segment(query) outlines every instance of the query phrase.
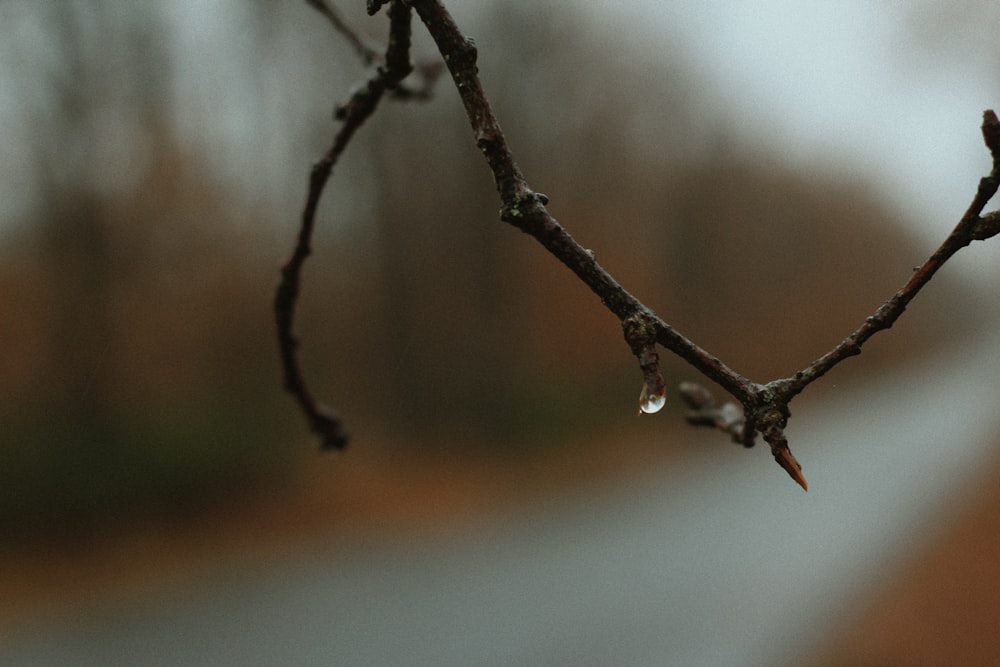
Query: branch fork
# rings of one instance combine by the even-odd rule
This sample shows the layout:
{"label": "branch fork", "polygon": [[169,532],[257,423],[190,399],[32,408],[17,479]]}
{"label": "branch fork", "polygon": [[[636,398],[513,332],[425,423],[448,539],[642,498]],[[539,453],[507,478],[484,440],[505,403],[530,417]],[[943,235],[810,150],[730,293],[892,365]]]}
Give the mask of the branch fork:
{"label": "branch fork", "polygon": [[982,134],[993,161],[991,174],[981,179],[971,205],[942,244],[909,278],[903,286],[832,349],[790,377],[761,384],[754,383],[677,331],[621,286],[596,260],[593,252],[581,246],[547,211],[548,197],[532,190],[515,162],[480,81],[476,64],[478,55],[474,42],[462,34],[440,0],[367,0],[369,15],[389,4],[390,31],[388,46],[382,58],[348,28],[326,0],[305,0],[329,19],[337,30],[348,37],[365,63],[376,65],[376,73],[336,110],[336,118],[343,123],[326,155],[314,166],[295,250],[284,267],[275,298],[275,309],[286,388],[298,401],[324,447],[341,449],[348,440],[337,414],[315,402],[302,377],[297,355],[298,341],[292,330],[301,267],[309,252],[317,204],[335,163],[355,132],[374,111],[385,90],[405,99],[425,99],[441,68],[441,63],[418,68],[425,82],[421,88],[407,89],[401,84],[413,69],[409,56],[411,11],[415,11],[433,38],[465,108],[478,147],[490,167],[501,202],[500,219],[533,237],[586,284],[621,322],[624,337],[644,376],[639,412],[654,412],[663,404],[665,383],[659,368],[658,345],[680,357],[739,401],[719,404],[705,387],[691,382],[680,383],[679,391],[688,408],[684,416],[690,424],[718,429],[746,448],[754,445],[758,434],[767,442],[777,463],[804,489],[808,487],[801,468],[790,450],[784,431],[790,416],[789,403],[804,389],[847,358],[860,354],[866,341],[878,332],[890,328],[941,266],[961,248],[1000,233],[1000,212],[982,213],[1000,186],[1000,121],[991,109],[983,113]]}

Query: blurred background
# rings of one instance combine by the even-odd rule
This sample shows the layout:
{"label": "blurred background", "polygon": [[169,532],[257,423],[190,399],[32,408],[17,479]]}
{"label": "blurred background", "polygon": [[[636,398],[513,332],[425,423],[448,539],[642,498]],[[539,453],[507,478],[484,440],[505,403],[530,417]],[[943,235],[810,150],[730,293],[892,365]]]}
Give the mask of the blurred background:
{"label": "blurred background", "polygon": [[[959,253],[894,326],[799,399],[788,435],[811,486],[804,496],[760,447],[747,451],[684,425],[676,397],[655,417],[634,417],[642,378],[613,318],[583,285],[529,238],[498,222],[496,195],[454,90],[442,79],[429,103],[383,103],[338,164],[323,199],[297,319],[306,378],[320,398],[340,411],[354,437],[345,453],[321,453],[281,383],[271,306],[279,268],[292,249],[311,164],[333,140],[332,110],[367,73],[348,45],[308,3],[220,0],[179,3],[5,1],[0,7],[0,653],[9,664],[938,664],[987,664],[1000,648],[990,621],[1000,613],[1000,465],[996,453],[996,312],[990,291],[1000,250],[992,241]],[[979,132],[982,111],[1000,100],[999,5],[978,0],[895,4],[774,2],[510,3],[479,0],[450,8],[479,46],[481,75],[514,153],[533,188],[550,196],[549,209],[623,285],[689,337],[757,382],[790,375],[839,341],[897,289],[951,229],[990,166]],[[380,44],[388,22],[346,1],[337,5],[362,34]],[[690,367],[664,356],[668,384],[700,378]],[[415,24],[415,57],[434,59],[433,45]]]}

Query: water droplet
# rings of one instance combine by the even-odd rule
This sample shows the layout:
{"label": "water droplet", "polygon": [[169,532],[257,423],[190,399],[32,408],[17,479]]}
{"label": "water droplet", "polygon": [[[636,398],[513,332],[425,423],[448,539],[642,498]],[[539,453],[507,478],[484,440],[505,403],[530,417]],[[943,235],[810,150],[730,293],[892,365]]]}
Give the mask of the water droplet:
{"label": "water droplet", "polygon": [[639,406],[640,414],[645,413],[650,414],[658,412],[665,405],[666,399],[663,391],[650,391],[648,384],[644,383],[639,400]]}

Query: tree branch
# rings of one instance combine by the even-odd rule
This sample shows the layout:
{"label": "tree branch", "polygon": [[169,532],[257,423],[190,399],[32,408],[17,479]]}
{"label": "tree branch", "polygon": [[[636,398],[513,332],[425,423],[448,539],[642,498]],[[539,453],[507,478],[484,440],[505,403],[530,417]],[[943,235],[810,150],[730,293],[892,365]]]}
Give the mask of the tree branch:
{"label": "tree branch", "polygon": [[[744,413],[751,416],[743,426],[742,443],[752,446],[752,431],[759,430],[770,444],[780,465],[805,489],[805,480],[796,478],[795,468],[801,476],[801,469],[792,457],[781,432],[785,425],[771,413],[755,410],[754,406],[769,406],[784,411],[784,421],[788,416],[788,403],[810,384],[849,357],[859,355],[865,342],[880,331],[890,328],[904,312],[908,304],[954,254],[975,240],[984,240],[1000,232],[1000,215],[994,212],[983,215],[982,211],[1000,188],[1000,122],[992,109],[983,113],[982,134],[993,161],[990,175],[981,179],[972,202],[954,229],[939,247],[913,274],[903,287],[884,303],[853,332],[831,350],[791,377],[773,381],[759,388],[756,401],[743,401]],[[681,386],[681,394],[691,409],[685,418],[692,424],[713,426],[731,434],[735,431],[736,423],[733,417],[733,403],[717,408],[709,392],[700,386],[687,383]],[[768,438],[769,431],[774,441]]]}
{"label": "tree branch", "polygon": [[[660,371],[657,344],[677,355],[736,398],[743,410],[730,402],[719,407],[707,389],[694,383],[682,383],[679,390],[689,409],[685,417],[690,424],[716,427],[746,447],[754,446],[758,432],[769,445],[776,462],[805,490],[808,486],[784,436],[792,399],[842,361],[859,354],[865,342],[880,331],[892,327],[914,297],[948,259],[964,246],[1000,233],[1000,213],[981,213],[1000,185],[1000,123],[992,111],[984,112],[983,136],[993,158],[992,174],[982,179],[972,203],[950,235],[902,287],[838,345],[790,377],[757,385],[678,332],[619,284],[599,263],[592,251],[581,246],[546,209],[548,197],[531,189],[514,159],[478,76],[476,45],[462,34],[440,0],[391,0],[390,7],[392,34],[383,69],[355,94],[339,118],[345,122],[327,156],[314,167],[297,249],[283,270],[283,280],[276,299],[282,354],[286,371],[286,387],[298,397],[325,446],[341,447],[346,440],[338,420],[319,410],[304,386],[294,355],[295,341],[290,332],[300,267],[308,251],[316,203],[336,159],[359,124],[372,112],[383,90],[399,85],[405,68],[401,63],[409,45],[408,18],[403,32],[401,12],[412,6],[430,33],[461,97],[478,147],[489,164],[501,202],[500,219],[531,236],[582,280],[621,322],[625,340],[638,361],[644,379],[640,400],[640,412],[656,412],[664,402],[664,382]],[[369,13],[376,13],[387,0],[368,0]],[[319,0],[309,0],[311,5],[326,5]]]}
{"label": "tree branch", "polygon": [[[335,116],[343,123],[327,153],[313,166],[296,245],[290,258],[283,266],[274,301],[279,346],[286,390],[296,398],[306,416],[312,431],[318,435],[323,449],[343,449],[349,438],[338,415],[331,409],[317,402],[305,382],[298,359],[298,339],[294,332],[294,314],[299,292],[302,266],[311,252],[311,240],[319,201],[336,163],[355,133],[374,111],[384,92],[398,88],[403,79],[412,71],[409,56],[411,12],[405,3],[394,2],[390,8],[390,36],[384,63],[363,85],[354,92],[346,103],[338,107]],[[333,21],[336,14],[324,1],[306,0]],[[361,49],[361,56],[367,60],[366,51]]]}
{"label": "tree branch", "polygon": [[789,399],[801,391],[809,384],[823,375],[845,358],[860,354],[862,345],[877,332],[891,327],[916,295],[931,279],[936,272],[958,251],[974,241],[988,238],[999,231],[996,213],[981,218],[982,210],[996,193],[1000,182],[1000,123],[992,110],[986,110],[983,115],[982,131],[984,139],[993,159],[992,174],[981,179],[974,199],[954,229],[939,247],[913,274],[903,287],[884,303],[856,330],[849,335],[831,351],[820,357],[790,379],[786,391]]}

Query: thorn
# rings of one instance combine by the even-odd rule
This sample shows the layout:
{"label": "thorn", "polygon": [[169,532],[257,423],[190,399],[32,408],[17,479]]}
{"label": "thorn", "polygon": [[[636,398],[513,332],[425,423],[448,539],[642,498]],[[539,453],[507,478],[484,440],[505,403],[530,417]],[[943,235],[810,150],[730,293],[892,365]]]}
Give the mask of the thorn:
{"label": "thorn", "polygon": [[783,468],[796,483],[802,487],[804,491],[808,491],[807,483],[802,473],[802,469],[788,448],[772,448],[772,453],[776,462]]}

